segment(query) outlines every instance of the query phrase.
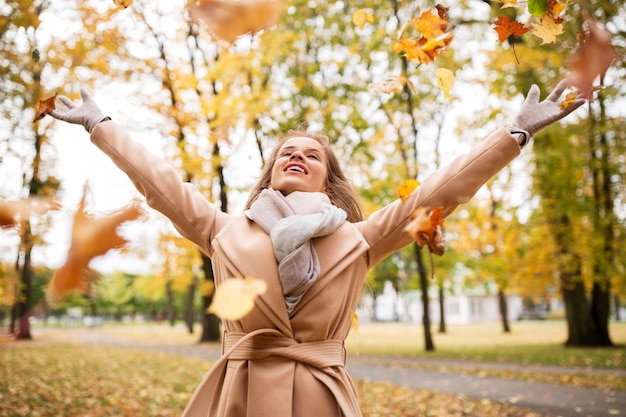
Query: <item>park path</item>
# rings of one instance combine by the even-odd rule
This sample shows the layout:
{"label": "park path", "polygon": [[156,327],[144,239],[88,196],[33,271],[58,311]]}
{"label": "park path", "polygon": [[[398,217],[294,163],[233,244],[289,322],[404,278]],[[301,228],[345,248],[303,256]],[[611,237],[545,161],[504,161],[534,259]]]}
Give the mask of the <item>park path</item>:
{"label": "park path", "polygon": [[[566,375],[593,373],[626,377],[626,370],[587,369],[568,367],[473,362],[456,360],[392,358],[371,357],[351,355],[348,359],[347,369],[352,377],[376,381],[385,381],[408,387],[449,393],[532,409],[545,417],[626,417],[626,391],[607,390],[483,376],[458,372],[464,369],[477,369],[518,370]],[[71,340],[93,345],[145,350],[213,361],[219,358],[221,353],[219,346],[211,344],[175,344],[117,337],[95,330],[64,332]]]}

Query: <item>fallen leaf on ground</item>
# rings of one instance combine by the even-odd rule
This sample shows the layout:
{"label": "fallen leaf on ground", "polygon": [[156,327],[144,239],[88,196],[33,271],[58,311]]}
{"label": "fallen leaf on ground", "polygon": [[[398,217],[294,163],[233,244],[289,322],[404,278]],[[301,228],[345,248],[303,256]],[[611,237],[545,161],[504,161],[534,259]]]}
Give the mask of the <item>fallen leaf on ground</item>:
{"label": "fallen leaf on ground", "polygon": [[284,11],[286,6],[282,0],[243,0],[239,1],[217,0],[201,0],[189,9],[189,14],[192,20],[205,22],[210,32],[218,39],[231,44],[241,36],[248,34],[253,34],[270,27],[277,23]]}

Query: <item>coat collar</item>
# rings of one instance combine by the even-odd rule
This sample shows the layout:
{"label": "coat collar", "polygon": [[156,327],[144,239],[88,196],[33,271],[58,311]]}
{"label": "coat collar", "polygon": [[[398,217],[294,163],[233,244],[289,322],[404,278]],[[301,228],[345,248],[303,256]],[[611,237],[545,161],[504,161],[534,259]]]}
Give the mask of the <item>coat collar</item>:
{"label": "coat collar", "polygon": [[[249,276],[264,280],[267,284],[267,291],[257,298],[256,304],[278,328],[287,335],[293,335],[289,318],[286,307],[278,273],[278,269],[270,237],[257,225],[243,214],[233,218],[217,235],[213,244],[217,256],[221,256],[230,271],[242,276]],[[368,247],[360,233],[351,223],[346,222],[330,235],[312,240],[320,262],[320,277],[309,289],[296,309],[298,310],[312,297],[326,286],[333,275],[332,271],[340,266],[345,266],[352,262],[358,256],[362,255]],[[227,279],[231,277],[220,277],[220,279]]]}

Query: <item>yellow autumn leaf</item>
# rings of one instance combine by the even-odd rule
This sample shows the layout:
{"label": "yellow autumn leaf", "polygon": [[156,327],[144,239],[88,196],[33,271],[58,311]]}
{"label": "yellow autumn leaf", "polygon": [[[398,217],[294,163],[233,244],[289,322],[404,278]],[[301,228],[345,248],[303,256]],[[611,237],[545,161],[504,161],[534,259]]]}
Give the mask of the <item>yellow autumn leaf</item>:
{"label": "yellow autumn leaf", "polygon": [[420,186],[420,182],[416,180],[410,179],[411,180],[407,180],[402,183],[398,190],[398,195],[402,202],[403,203],[405,203],[409,196],[412,194],[416,187]]}
{"label": "yellow autumn leaf", "polygon": [[579,95],[578,92],[569,92],[565,97],[561,104],[561,110],[565,109],[571,105],[572,105],[574,101],[578,99]]}
{"label": "yellow autumn leaf", "polygon": [[352,325],[352,329],[355,331],[358,331],[359,327],[359,320],[357,315],[355,311],[353,309],[351,312]]}
{"label": "yellow autumn leaf", "polygon": [[357,26],[358,28],[362,30],[367,22],[372,23],[374,22],[373,16],[369,13],[362,9],[358,9],[353,13],[352,18],[353,24]]}
{"label": "yellow autumn leaf", "polygon": [[561,23],[557,23],[551,18],[546,16],[542,19],[541,23],[533,23],[532,26],[536,29],[530,33],[542,39],[542,44],[547,44],[555,42],[557,36],[563,33],[563,26]]}
{"label": "yellow autumn leaf", "polygon": [[453,71],[443,68],[438,68],[436,71],[437,85],[442,91],[446,100],[452,98],[451,91],[455,79]]}
{"label": "yellow autumn leaf", "polygon": [[227,320],[236,320],[240,319],[249,313],[253,308],[257,297],[265,292],[267,288],[265,281],[251,277],[243,278],[239,277],[226,280],[217,288],[211,305],[207,311]]}

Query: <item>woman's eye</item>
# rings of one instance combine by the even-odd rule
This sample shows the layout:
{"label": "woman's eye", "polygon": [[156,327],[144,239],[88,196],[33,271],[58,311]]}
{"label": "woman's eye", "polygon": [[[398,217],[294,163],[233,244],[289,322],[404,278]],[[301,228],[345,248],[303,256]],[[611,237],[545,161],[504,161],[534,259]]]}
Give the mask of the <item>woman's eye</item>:
{"label": "woman's eye", "polygon": [[317,155],[313,154],[309,155],[309,159],[310,158],[317,160],[319,159]]}

